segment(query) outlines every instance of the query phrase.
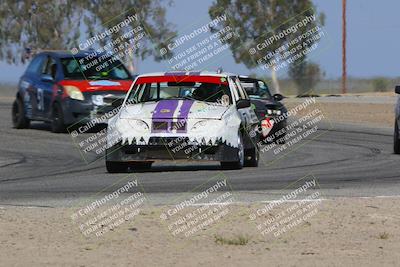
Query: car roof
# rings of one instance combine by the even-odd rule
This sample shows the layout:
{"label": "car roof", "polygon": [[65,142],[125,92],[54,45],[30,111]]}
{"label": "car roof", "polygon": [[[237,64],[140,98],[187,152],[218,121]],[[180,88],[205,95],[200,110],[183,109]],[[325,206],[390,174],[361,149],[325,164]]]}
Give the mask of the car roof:
{"label": "car roof", "polygon": [[[43,50],[36,55],[46,54],[44,55],[50,55],[54,57],[61,58],[72,58],[76,57],[79,58],[87,56],[96,51],[85,50],[81,50],[74,54],[69,50]],[[100,54],[98,55],[102,55],[104,54]]]}
{"label": "car roof", "polygon": [[247,76],[239,76],[239,80],[245,82],[251,82],[262,81],[264,82],[262,79],[254,78]]}
{"label": "car roof", "polygon": [[233,76],[237,76],[236,74],[225,72],[220,73],[211,71],[170,71],[166,72],[161,72],[147,73],[139,75],[138,78],[145,77],[151,77],[170,76],[205,76],[222,77]]}

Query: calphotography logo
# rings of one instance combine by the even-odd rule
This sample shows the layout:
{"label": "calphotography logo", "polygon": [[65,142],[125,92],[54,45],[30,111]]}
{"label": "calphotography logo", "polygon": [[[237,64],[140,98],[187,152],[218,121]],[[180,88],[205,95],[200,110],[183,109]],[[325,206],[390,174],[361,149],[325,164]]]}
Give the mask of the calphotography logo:
{"label": "calphotography logo", "polygon": [[242,47],[246,49],[256,65],[264,72],[275,72],[287,69],[291,66],[303,62],[305,58],[315,56],[328,48],[329,42],[328,36],[325,30],[322,26],[323,22],[316,16],[315,10],[311,9],[307,9],[291,18],[284,23],[274,28],[271,32],[267,32],[255,40],[255,43],[248,48]]}
{"label": "calphotography logo", "polygon": [[189,71],[192,70],[202,70],[206,69],[214,64],[218,64],[217,61],[228,54],[229,47],[228,40],[237,39],[238,37],[233,27],[228,26],[229,15],[222,13],[210,21],[208,18],[202,18],[202,17],[186,27],[184,33],[183,33],[172,40],[164,47],[160,48],[160,55],[165,57],[168,55],[173,54],[167,60],[169,69],[178,71],[179,70]]}
{"label": "calphotography logo", "polygon": [[266,201],[266,204],[257,208],[249,215],[249,219],[256,224],[256,228],[264,238],[277,238],[291,231],[301,231],[300,227],[303,225],[308,223],[318,212],[321,207],[322,199],[318,182],[315,177],[311,175],[307,175],[282,190],[279,199],[275,200]]}
{"label": "calphotography logo", "polygon": [[[95,69],[100,72],[109,72],[123,63],[128,67],[132,67],[131,56],[137,54],[144,49],[150,37],[144,25],[144,19],[141,18],[134,8],[132,8],[114,17],[102,25],[103,30],[97,32],[91,37],[84,41],[79,43],[78,48],[73,48],[71,52],[79,63],[83,75],[88,75],[87,69]],[[78,57],[78,51],[86,50],[91,51],[84,57]],[[86,77],[86,79],[90,79],[90,77]]]}
{"label": "calphotography logo", "polygon": [[177,204],[167,208],[160,215],[161,222],[166,226],[168,231],[175,237],[189,237],[200,234],[205,229],[213,227],[218,223],[224,220],[231,212],[229,205],[234,202],[234,196],[231,190],[226,177],[221,174],[210,179],[205,183],[195,188],[192,193],[187,193],[183,199],[177,199]]}
{"label": "calphotography logo", "polygon": [[322,105],[320,105],[315,97],[307,97],[295,102],[293,107],[288,109],[287,112],[279,114],[272,112],[263,119],[259,128],[247,131],[250,136],[256,136],[257,132],[261,136],[261,140],[257,144],[262,155],[262,163],[268,166],[275,164],[295,151],[302,148],[306,144],[315,140],[328,132],[333,126],[332,122],[324,112]]}
{"label": "calphotography logo", "polygon": [[139,214],[147,200],[145,193],[135,176],[126,176],[123,180],[135,178],[134,180],[130,180],[115,190],[108,193],[101,192],[95,196],[95,198],[81,208],[79,208],[70,216],[72,221],[73,225],[77,226],[82,235],[88,238],[99,238],[110,231],[114,231],[126,222],[134,220]]}

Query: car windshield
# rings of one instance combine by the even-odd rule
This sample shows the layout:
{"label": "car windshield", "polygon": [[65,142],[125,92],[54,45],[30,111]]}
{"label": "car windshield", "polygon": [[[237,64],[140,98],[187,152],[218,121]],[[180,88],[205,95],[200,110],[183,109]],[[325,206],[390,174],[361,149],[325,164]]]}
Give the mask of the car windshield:
{"label": "car windshield", "polygon": [[229,105],[232,101],[229,88],[227,84],[219,84],[203,82],[162,82],[158,83],[144,83],[135,86],[128,98],[128,103],[139,103],[153,101],[157,101],[169,99],[184,99],[201,101],[213,103],[218,103],[224,105]]}
{"label": "car windshield", "polygon": [[129,73],[120,61],[116,60],[109,60],[109,58],[92,58],[89,60],[85,60],[85,58],[62,58],[61,63],[63,68],[65,79],[93,80],[105,79],[116,80],[122,80],[131,79],[131,75]]}
{"label": "car windshield", "polygon": [[247,80],[245,81],[241,80],[241,83],[243,87],[246,91],[249,96],[253,98],[263,98],[270,99],[273,97],[272,96],[266,83],[260,80]]}

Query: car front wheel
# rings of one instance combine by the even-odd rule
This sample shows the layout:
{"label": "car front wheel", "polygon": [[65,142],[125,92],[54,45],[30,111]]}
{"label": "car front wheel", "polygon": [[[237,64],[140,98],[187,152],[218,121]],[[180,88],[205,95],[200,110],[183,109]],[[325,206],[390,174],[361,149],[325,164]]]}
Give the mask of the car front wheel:
{"label": "car front wheel", "polygon": [[12,108],[12,120],[14,128],[21,129],[25,128],[29,128],[30,124],[30,120],[25,116],[25,111],[23,103],[21,99],[19,98],[17,98],[14,102]]}
{"label": "car front wheel", "polygon": [[259,152],[258,148],[254,147],[255,148],[249,149],[247,150],[246,157],[247,158],[244,163],[244,166],[247,167],[258,167],[259,159]]}
{"label": "car front wheel", "polygon": [[236,151],[237,155],[237,161],[232,161],[226,162],[228,161],[222,161],[221,164],[222,169],[242,169],[244,165],[245,157],[245,152],[244,147],[242,134],[239,131],[238,136],[238,147]]}
{"label": "car front wheel", "polygon": [[62,133],[66,131],[66,127],[64,123],[64,118],[62,108],[60,104],[57,103],[53,105],[52,112],[51,128],[52,132],[57,133]]}
{"label": "car front wheel", "polygon": [[283,135],[276,139],[275,142],[276,144],[281,145],[285,144],[286,143],[286,139],[285,138],[286,134],[283,134]]}

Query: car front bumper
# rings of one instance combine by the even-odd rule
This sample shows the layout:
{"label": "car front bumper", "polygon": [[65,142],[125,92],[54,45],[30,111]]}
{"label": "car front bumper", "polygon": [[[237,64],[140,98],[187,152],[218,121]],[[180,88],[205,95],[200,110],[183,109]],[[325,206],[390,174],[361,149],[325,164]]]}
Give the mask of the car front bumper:
{"label": "car front bumper", "polygon": [[[92,94],[85,93],[85,100],[82,101],[69,98],[65,98],[62,102],[63,111],[64,119],[64,123],[68,125],[79,124],[84,124],[92,122],[94,124],[108,123],[106,122],[114,113],[113,112],[115,108],[110,104],[105,103],[98,105],[94,104],[91,99]],[[117,97],[124,97],[126,93],[114,93],[113,95]]]}
{"label": "car front bumper", "polygon": [[[285,119],[286,120],[282,120],[277,123],[274,123],[274,126],[273,124],[272,128],[266,136],[260,135],[260,140],[265,142],[268,137],[275,137],[276,133],[282,129],[286,128],[287,124],[287,120]],[[275,121],[275,117],[266,117],[269,118]],[[277,140],[278,139],[284,136],[277,136]]]}
{"label": "car front bumper", "polygon": [[[177,160],[192,161],[237,161],[238,157],[237,148],[229,146],[224,143],[213,145],[196,145],[198,144],[182,145],[188,140],[182,140],[178,137],[170,138],[151,137],[147,145],[129,145],[127,144],[123,145],[119,143],[107,149],[106,156],[107,161],[119,162],[142,161],[173,161]],[[171,147],[171,142],[175,144]],[[175,141],[179,139],[179,143]]]}

